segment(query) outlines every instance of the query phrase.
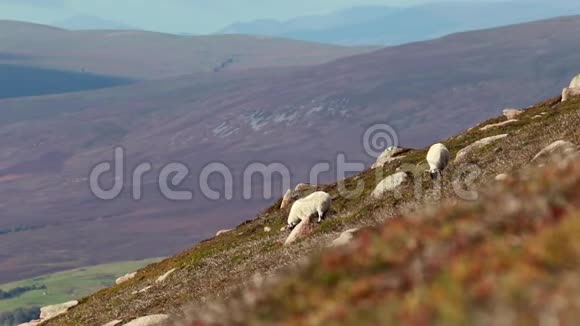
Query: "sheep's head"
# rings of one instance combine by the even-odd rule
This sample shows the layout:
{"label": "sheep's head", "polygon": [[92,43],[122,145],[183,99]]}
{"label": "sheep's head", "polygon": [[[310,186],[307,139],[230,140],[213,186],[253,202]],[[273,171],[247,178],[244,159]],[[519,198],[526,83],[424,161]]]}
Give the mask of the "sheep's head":
{"label": "sheep's head", "polygon": [[429,170],[430,175],[432,180],[437,180],[442,175],[442,171],[438,169],[433,169]]}

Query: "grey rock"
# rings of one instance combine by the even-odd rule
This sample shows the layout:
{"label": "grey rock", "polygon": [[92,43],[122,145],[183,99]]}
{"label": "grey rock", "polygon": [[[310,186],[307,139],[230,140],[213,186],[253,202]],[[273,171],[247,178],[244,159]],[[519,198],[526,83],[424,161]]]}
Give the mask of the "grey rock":
{"label": "grey rock", "polygon": [[170,275],[174,273],[177,269],[176,270],[175,268],[170,270],[161,276],[157,278],[156,283],[163,283]]}
{"label": "grey rock", "polygon": [[137,274],[137,272],[133,272],[125,275],[121,277],[116,279],[115,283],[118,285],[122,284],[134,278]]}
{"label": "grey rock", "polygon": [[332,242],[331,247],[338,247],[347,245],[352,242],[356,234],[356,233],[361,230],[359,228],[356,228],[345,231],[339,237]]}
{"label": "grey rock", "polygon": [[375,168],[382,167],[387,164],[394,161],[404,158],[404,156],[396,156],[406,151],[405,150],[404,148],[394,147],[394,146],[387,149],[378,157],[376,161],[372,166],[373,170]]}
{"label": "grey rock", "polygon": [[479,129],[482,131],[485,131],[491,129],[507,125],[517,122],[519,121],[516,119],[512,119],[506,121],[494,124],[487,125]]}
{"label": "grey rock", "polygon": [[304,219],[295,227],[287,238],[284,244],[285,247],[294,243],[300,239],[304,238],[308,235],[311,230],[311,224],[309,219]]}
{"label": "grey rock", "polygon": [[69,309],[79,304],[79,302],[75,300],[55,305],[52,305],[41,308],[40,320],[45,321],[66,313]]}
{"label": "grey rock", "polygon": [[539,160],[555,154],[562,154],[567,155],[571,154],[576,153],[577,149],[575,145],[571,142],[562,140],[558,140],[541,150],[532,160],[533,163]]}
{"label": "grey rock", "polygon": [[459,151],[455,159],[455,163],[461,163],[469,153],[502,139],[507,137],[509,135],[507,134],[501,134],[503,135],[499,135],[485,138],[475,142]]}
{"label": "grey rock", "polygon": [[168,322],[170,318],[168,315],[160,314],[158,315],[152,315],[139,318],[125,324],[124,326],[159,326],[164,325]]}
{"label": "grey rock", "polygon": [[519,109],[505,109],[503,110],[503,114],[508,120],[512,120],[514,119],[520,115],[524,113],[524,111]]}
{"label": "grey rock", "polygon": [[382,198],[386,193],[392,191],[396,189],[400,186],[408,179],[408,175],[404,172],[399,172],[385,178],[378,184],[374,190],[371,195],[373,198],[378,199]]}

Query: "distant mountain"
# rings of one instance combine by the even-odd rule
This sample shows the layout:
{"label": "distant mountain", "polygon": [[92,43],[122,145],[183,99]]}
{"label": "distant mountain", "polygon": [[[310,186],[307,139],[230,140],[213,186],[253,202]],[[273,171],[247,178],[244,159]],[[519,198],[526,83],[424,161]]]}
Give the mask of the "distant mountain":
{"label": "distant mountain", "polygon": [[201,72],[220,72],[255,68],[310,65],[324,63],[343,57],[364,53],[377,48],[365,47],[347,47],[261,36],[218,35],[204,36],[184,36],[142,31],[104,31],[100,30],[80,31],[70,31],[49,26],[11,21],[0,21],[0,63],[18,64],[34,67],[109,75],[137,79],[157,79]]}
{"label": "distant mountain", "polygon": [[272,20],[258,20],[250,22],[245,22],[235,23],[223,29],[219,34],[239,34],[262,35],[280,35],[289,34],[300,31],[319,31],[337,28],[342,26],[360,24],[373,20],[381,18],[392,13],[398,12],[400,9],[381,6],[365,6],[363,7],[356,7],[334,13],[323,15],[316,15],[300,17],[283,22]]}
{"label": "distant mountain", "polygon": [[140,28],[136,28],[125,24],[102,18],[94,16],[88,15],[76,15],[60,21],[55,22],[51,25],[62,28],[70,30],[140,30]]}
{"label": "distant mountain", "polygon": [[[253,201],[242,198],[243,170],[253,162],[283,162],[291,172],[293,183],[308,181],[309,169],[323,161],[334,168],[339,154],[346,154],[347,161],[370,164],[373,160],[363,149],[362,136],[369,126],[387,123],[395,129],[402,147],[422,147],[455,134],[497,114],[505,107],[524,107],[559,93],[580,70],[580,20],[578,16],[481,31],[456,34],[435,40],[392,47],[315,66],[277,68],[201,73],[82,93],[0,100],[0,189],[1,207],[0,230],[7,230],[0,238],[0,282],[29,277],[78,266],[172,254],[214,234],[216,230],[239,224],[273,201],[259,197],[261,186],[252,184]],[[142,162],[150,162],[155,169],[144,176],[142,201],[132,201],[129,181],[122,196],[113,201],[101,201],[90,193],[87,179],[92,168],[98,163],[113,160],[113,147],[119,145],[126,149],[126,181],[130,180],[132,169]],[[234,200],[217,201],[204,197],[198,186],[201,169],[214,162],[227,164],[234,178]],[[194,191],[194,200],[181,202],[165,200],[159,191],[158,179],[160,168],[171,162],[183,162],[190,168],[190,177],[182,187]],[[341,176],[334,171],[321,174],[320,182],[332,181]],[[103,181],[104,188],[111,183],[113,176],[109,174]],[[216,178],[216,189],[223,188],[223,179]],[[273,192],[280,196],[285,189],[278,186]]]}
{"label": "distant mountain", "polygon": [[563,1],[519,1],[484,3],[441,3],[420,5],[407,8],[379,7],[366,7],[354,8],[326,15],[297,18],[286,22],[272,21],[259,21],[234,24],[219,32],[229,34],[252,34],[285,37],[300,40],[346,45],[394,45],[430,39],[457,32],[495,27],[567,15],[580,14],[580,3]]}

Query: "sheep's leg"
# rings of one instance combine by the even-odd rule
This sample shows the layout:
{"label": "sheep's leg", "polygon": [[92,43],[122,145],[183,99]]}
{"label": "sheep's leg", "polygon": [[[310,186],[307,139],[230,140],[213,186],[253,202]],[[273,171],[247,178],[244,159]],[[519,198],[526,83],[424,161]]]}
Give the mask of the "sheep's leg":
{"label": "sheep's leg", "polygon": [[319,209],[317,210],[318,214],[318,219],[317,223],[321,223],[323,219],[325,214],[324,213],[321,209]]}

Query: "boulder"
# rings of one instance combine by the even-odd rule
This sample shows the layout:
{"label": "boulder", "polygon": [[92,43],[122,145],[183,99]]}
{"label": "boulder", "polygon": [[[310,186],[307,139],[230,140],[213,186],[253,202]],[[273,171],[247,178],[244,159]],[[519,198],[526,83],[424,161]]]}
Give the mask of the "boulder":
{"label": "boulder", "polygon": [[485,131],[490,129],[500,127],[514,123],[519,121],[516,119],[511,119],[513,120],[509,120],[502,122],[494,124],[487,125],[479,129],[482,131]]}
{"label": "boulder", "polygon": [[378,157],[376,161],[372,166],[373,169],[376,168],[382,167],[387,164],[396,160],[398,160],[404,158],[404,156],[396,156],[398,155],[405,152],[406,150],[407,149],[392,146],[387,149]]}
{"label": "boulder", "polygon": [[272,229],[269,227],[264,227],[264,232],[267,233],[271,232]]}
{"label": "boulder", "polygon": [[135,291],[131,293],[133,294],[140,294],[145,293],[150,290],[150,289],[154,287],[152,286],[148,286],[138,291]]}
{"label": "boulder", "polygon": [[346,245],[350,243],[354,238],[355,234],[361,229],[357,228],[353,228],[355,229],[351,229],[344,232],[336,239],[331,243],[331,247],[337,247]]}
{"label": "boulder", "polygon": [[545,158],[555,154],[560,154],[567,155],[575,153],[577,151],[577,147],[573,143],[566,141],[562,140],[558,140],[541,150],[531,161],[534,162]]}
{"label": "boulder", "polygon": [[156,283],[161,283],[165,281],[170,275],[174,273],[177,269],[172,269],[170,270],[161,276],[157,278]]}
{"label": "boulder", "polygon": [[102,326],[115,326],[119,325],[124,322],[121,320],[116,320],[112,321]]}
{"label": "boulder", "polygon": [[564,102],[568,100],[573,97],[580,96],[580,87],[576,88],[565,88],[562,93],[562,102]]}
{"label": "boulder", "polygon": [[34,326],[41,325],[39,324],[43,321],[41,320],[32,320],[32,321],[25,323],[20,324],[17,326]]}
{"label": "boulder", "polygon": [[513,120],[520,115],[524,113],[524,110],[516,109],[506,109],[504,110],[503,111],[503,115],[509,120]]}
{"label": "boulder", "polygon": [[160,314],[158,315],[153,315],[142,317],[141,317],[130,322],[125,324],[124,326],[160,326],[165,324],[169,321],[170,317],[168,315]]}
{"label": "boulder", "polygon": [[115,283],[117,284],[115,285],[119,285],[128,281],[134,278],[137,274],[137,272],[133,272],[125,275],[121,277],[116,279]]}
{"label": "boulder", "polygon": [[293,198],[293,191],[290,189],[288,189],[283,198],[280,207],[280,209],[284,209],[290,206],[291,203]]}
{"label": "boulder", "polygon": [[386,193],[394,190],[400,186],[408,179],[408,175],[404,172],[399,172],[385,178],[378,184],[374,190],[371,195],[373,198],[378,199],[382,198]]}
{"label": "boulder", "polygon": [[455,159],[455,163],[460,163],[464,160],[467,155],[475,150],[479,149],[492,143],[507,137],[509,135],[507,134],[501,134],[503,135],[499,135],[485,138],[475,142],[459,151]]}
{"label": "boulder", "polygon": [[298,240],[307,237],[312,231],[312,225],[309,219],[304,219],[295,227],[287,238],[283,246],[287,246],[292,244]]}
{"label": "boulder", "polygon": [[40,320],[45,321],[66,313],[69,309],[79,304],[79,302],[75,300],[74,301],[70,301],[68,302],[55,305],[48,306],[41,308]]}
{"label": "boulder", "polygon": [[216,236],[219,236],[223,234],[227,233],[231,231],[231,229],[226,229],[228,230],[221,230],[216,233]]}
{"label": "boulder", "polygon": [[500,174],[495,177],[496,182],[497,181],[504,181],[508,179],[510,177],[506,174]]}
{"label": "boulder", "polygon": [[296,192],[301,192],[313,189],[316,189],[317,187],[316,185],[312,185],[304,183],[301,183],[297,185],[294,190]]}

